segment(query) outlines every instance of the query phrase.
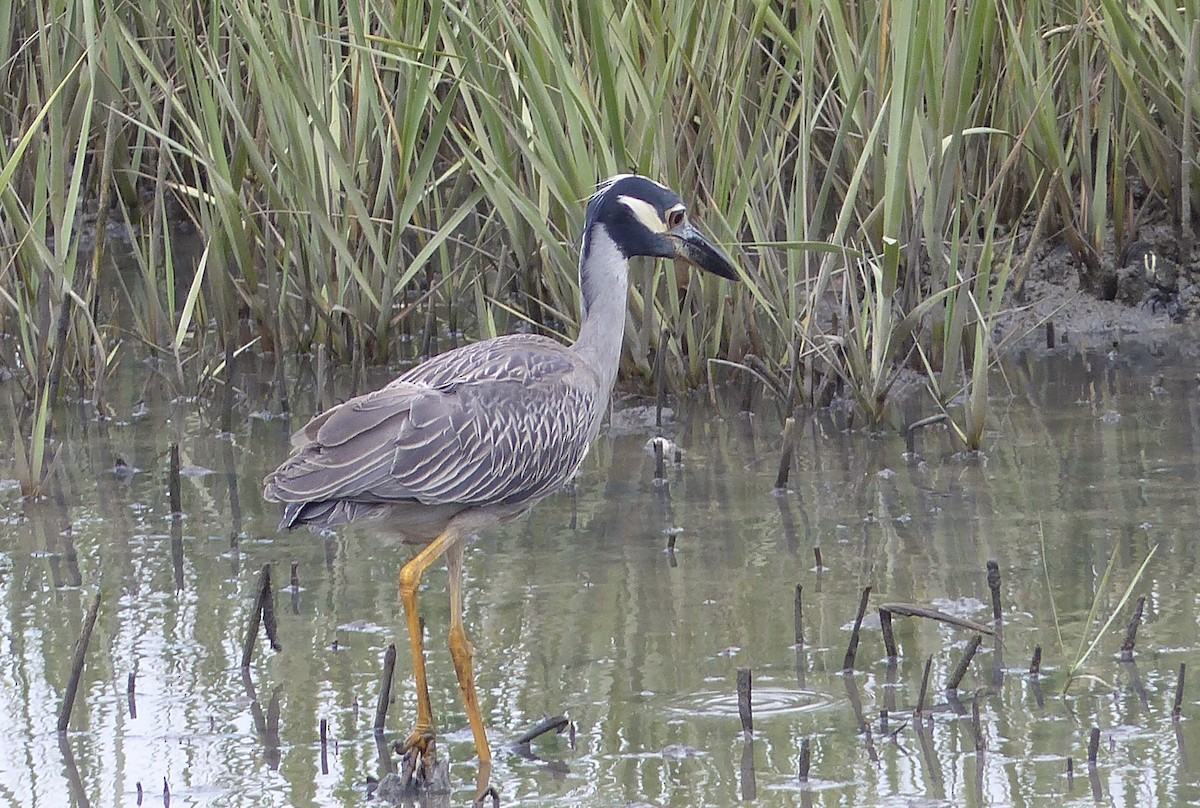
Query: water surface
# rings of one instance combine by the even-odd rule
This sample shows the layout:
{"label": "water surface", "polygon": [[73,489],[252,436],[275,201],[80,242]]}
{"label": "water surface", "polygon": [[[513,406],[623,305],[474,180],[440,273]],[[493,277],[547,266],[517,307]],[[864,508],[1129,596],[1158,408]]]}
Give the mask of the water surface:
{"label": "water surface", "polygon": [[[466,608],[484,714],[496,756],[493,779],[506,805],[1019,805],[1166,804],[1200,801],[1197,685],[1185,688],[1181,723],[1170,720],[1177,670],[1196,659],[1200,619],[1196,580],[1200,405],[1190,340],[1173,333],[1113,351],[1107,342],[1021,355],[995,376],[987,454],[963,457],[936,426],[917,435],[915,459],[897,432],[849,429],[845,412],[825,412],[801,422],[790,494],[771,493],[780,449],[780,420],[770,400],[739,414],[740,395],[678,403],[662,429],[683,452],[659,485],[646,441],[656,433],[653,408],[628,399],[585,463],[574,490],[553,496],[524,518],[477,539],[466,552]],[[292,420],[278,419],[268,363],[241,366],[230,434],[213,402],[181,396],[159,375],[130,360],[110,386],[117,421],[97,423],[72,404],[59,413],[60,473],[48,499],[20,500],[11,437],[0,444],[0,700],[13,706],[0,747],[0,805],[122,805],[162,805],[165,783],[171,806],[351,806],[365,803],[367,782],[387,769],[370,730],[385,647],[398,644],[397,695],[388,717],[388,740],[404,736],[416,711],[395,576],[413,549],[358,526],[327,536],[276,532],[278,512],[260,500],[260,480],[287,452],[287,437],[315,408],[311,375],[294,380]],[[889,669],[876,618],[867,622],[853,675],[839,673],[862,587],[872,586],[871,603],[918,601],[982,622],[991,618],[985,563],[999,563],[1005,619],[1001,648],[986,640],[954,699],[941,686],[972,635],[936,623],[897,618],[899,661]],[[428,572],[422,592],[433,702],[459,805],[467,801],[476,763],[445,640],[449,612],[444,565]],[[240,672],[241,643],[260,568],[275,570],[281,652],[259,645],[247,679]],[[1132,603],[1124,605],[1064,698],[1067,670],[1109,616],[1152,548],[1158,548],[1133,593],[1147,597],[1134,667],[1115,660]],[[54,728],[84,612],[98,590],[103,601],[70,731],[62,742]],[[184,518],[171,519],[166,482],[169,443],[182,447]],[[739,667],[753,671],[754,741],[744,742],[734,687]],[[575,734],[543,737],[522,751],[507,744],[546,716],[566,713]],[[912,719],[926,657],[932,655],[931,722],[919,733]],[[795,647],[794,592],[802,585],[806,645]],[[1085,750],[1092,726],[1102,731],[1098,763],[1089,775]],[[801,743],[813,751],[809,784],[797,780]],[[1026,676],[1033,647],[1041,644],[1045,677]],[[977,703],[985,751],[979,752],[969,716]],[[905,421],[929,414],[918,400],[896,416]],[[324,767],[318,733],[322,718],[329,727]]]}

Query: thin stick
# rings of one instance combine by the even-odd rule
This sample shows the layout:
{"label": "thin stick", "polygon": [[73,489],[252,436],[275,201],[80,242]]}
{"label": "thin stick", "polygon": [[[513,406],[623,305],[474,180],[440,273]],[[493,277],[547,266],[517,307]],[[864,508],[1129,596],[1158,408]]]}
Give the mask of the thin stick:
{"label": "thin stick", "polygon": [[385,652],[380,690],[373,725],[374,733],[380,733],[384,732],[387,711],[390,704],[396,658],[396,648],[394,642],[387,647]]}
{"label": "thin stick", "polygon": [[998,564],[995,560],[989,560],[986,562],[987,574],[987,580],[991,595],[993,615],[993,619],[998,626],[1001,622],[1002,618],[1000,594],[1000,574]]}
{"label": "thin stick", "polygon": [[656,439],[653,441],[655,460],[655,480],[661,480],[665,479],[665,464],[663,439]]}
{"label": "thin stick", "polygon": [[749,740],[753,733],[753,722],[751,702],[751,670],[747,668],[738,668],[737,673],[737,690],[739,714],[745,739]]}
{"label": "thin stick", "polygon": [[1137,633],[1143,614],[1145,600],[1145,596],[1139,596],[1136,603],[1133,615],[1128,623],[1124,641],[1121,647],[1119,659],[1124,662],[1129,662],[1133,661],[1133,652]]}
{"label": "thin stick", "polygon": [[1042,649],[1040,644],[1036,645],[1033,653],[1029,670],[1029,674],[1032,676],[1040,676],[1040,667],[1042,655]]}
{"label": "thin stick", "polygon": [[867,585],[862,592],[848,647],[844,659],[842,671],[853,671],[861,626],[867,606],[871,587]]}
{"label": "thin stick", "polygon": [[169,471],[168,484],[171,513],[174,518],[182,515],[181,496],[181,471],[179,447],[177,443],[171,443],[170,448]]}
{"label": "thin stick", "polygon": [[1172,715],[1174,720],[1178,720],[1181,716],[1186,667],[1186,663],[1180,663],[1178,677],[1175,691]]}
{"label": "thin stick", "polygon": [[97,619],[100,602],[100,593],[96,592],[84,622],[81,635],[76,644],[74,658],[68,683],[59,715],[57,729],[59,733],[66,733],[77,693],[85,661],[87,649],[94,626]]}
{"label": "thin stick", "polygon": [[795,585],[794,606],[795,643],[798,648],[804,645],[803,615],[802,592],[802,585],[798,583]]}
{"label": "thin stick", "polygon": [[993,637],[996,633],[993,626],[988,625],[949,614],[936,609],[918,604],[895,602],[880,604],[879,608],[889,611],[894,615],[922,617],[953,625]]}
{"label": "thin stick", "polygon": [[322,718],[319,725],[320,739],[320,762],[322,774],[328,774],[327,745],[328,722],[326,718]]}
{"label": "thin stick", "polygon": [[[243,647],[241,666],[244,670],[250,666],[260,626],[264,617],[264,604],[269,598],[271,590],[270,581],[270,564],[264,564],[261,572],[255,600],[252,609],[248,628]],[[277,643],[272,640],[272,647],[278,649]],[[273,608],[271,618],[273,624]]]}
{"label": "thin stick", "polygon": [[1052,321],[1048,321],[1045,326],[1046,347],[1049,349],[1055,349],[1055,328]]}
{"label": "thin stick", "polygon": [[897,659],[898,655],[893,633],[892,624],[892,617],[890,612],[881,608],[879,612],[882,633],[886,651],[889,659],[893,660]]}
{"label": "thin stick", "polygon": [[923,713],[930,678],[932,662],[932,655],[929,655],[925,664],[923,676],[919,693],[918,702],[915,711],[915,715],[918,719]]}
{"label": "thin stick", "polygon": [[783,445],[780,462],[774,486],[775,491],[786,491],[788,483],[794,448],[794,432],[795,420],[792,416],[785,420],[782,438]]}
{"label": "thin stick", "polygon": [[799,761],[799,781],[803,783],[807,782],[809,778],[810,765],[811,759],[810,743],[808,738],[804,738],[801,743]]}
{"label": "thin stick", "polygon": [[815,561],[816,568],[819,572],[823,569],[822,554],[820,546],[815,546],[813,549]]}
{"label": "thin stick", "polygon": [[568,729],[569,719],[564,715],[557,715],[543,720],[533,727],[520,735],[514,742],[515,747],[529,744],[538,737],[549,732],[554,732],[560,734]]}
{"label": "thin stick", "polygon": [[1089,766],[1096,765],[1100,739],[1100,729],[1094,726],[1091,730],[1088,747],[1087,758]]}
{"label": "thin stick", "polygon": [[129,672],[127,679],[127,697],[129,714],[130,718],[136,718],[135,683],[135,672]]}
{"label": "thin stick", "polygon": [[261,581],[262,615],[262,621],[271,649],[277,652],[282,649],[278,639],[278,630],[275,609],[275,603],[269,565],[264,565]]}
{"label": "thin stick", "polygon": [[982,642],[982,635],[976,634],[971,639],[962,657],[952,671],[947,681],[946,690],[953,691],[957,689],[966,673],[972,659]]}

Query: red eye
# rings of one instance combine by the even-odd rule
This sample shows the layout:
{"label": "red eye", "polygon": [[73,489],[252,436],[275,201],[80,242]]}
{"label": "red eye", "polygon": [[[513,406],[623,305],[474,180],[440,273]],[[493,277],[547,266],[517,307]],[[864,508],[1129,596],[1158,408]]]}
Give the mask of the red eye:
{"label": "red eye", "polygon": [[684,223],[686,216],[685,210],[677,208],[667,212],[667,223],[669,229],[675,229],[679,227]]}

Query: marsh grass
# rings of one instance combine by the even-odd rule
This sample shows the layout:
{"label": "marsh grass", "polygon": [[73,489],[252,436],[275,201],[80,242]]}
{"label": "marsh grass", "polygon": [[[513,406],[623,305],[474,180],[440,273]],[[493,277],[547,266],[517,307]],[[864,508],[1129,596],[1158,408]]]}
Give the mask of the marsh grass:
{"label": "marsh grass", "polygon": [[[1103,624],[1092,630],[1103,615],[1103,603],[1109,596],[1109,580],[1117,562],[1117,547],[1113,549],[1105,569],[1097,584],[1095,593],[1084,624],[1086,631],[1079,636],[1077,648],[1073,658],[1068,665],[1063,691],[1064,696],[1070,689],[1072,684],[1083,675],[1079,672],[1119,615],[1123,612],[1157,551],[1159,544],[1151,547],[1115,603],[1108,612]],[[1042,552],[1042,564],[1056,633],[1060,647],[1065,654],[1066,648],[1046,560],[1046,544],[1044,527],[1039,524],[1039,535]]]}
{"label": "marsh grass", "polygon": [[[1083,262],[1082,282],[1103,294],[1113,275],[1101,251],[1125,246],[1145,219],[1195,209],[1200,181],[1184,148],[1196,132],[1195,58],[1180,58],[1196,35],[1195,5],[1116,3],[934,4],[896,0],[868,7],[813,0],[784,12],[774,3],[463,2],[322,4],[133,2],[100,6],[75,0],[20,5],[0,0],[0,74],[7,91],[0,154],[0,327],[20,337],[15,369],[35,412],[58,395],[50,380],[61,372],[89,382],[98,414],[104,415],[103,382],[121,340],[135,339],[174,364],[174,384],[197,395],[222,372],[226,349],[313,354],[356,366],[410,361],[451,342],[522,329],[569,336],[576,326],[575,240],[585,200],[598,178],[637,169],[685,190],[705,226],[738,257],[746,283],[736,287],[659,262],[638,265],[627,326],[627,374],[683,390],[752,356],[787,408],[812,402],[813,379],[836,377],[873,424],[887,418],[892,379],[905,364],[925,373],[934,410],[965,401],[949,415],[964,446],[977,448],[984,438],[988,373],[999,349],[989,334],[1013,275],[1016,229],[1062,234]],[[121,282],[118,306],[101,303],[104,240],[113,232],[130,242],[138,283]],[[198,262],[176,262],[177,223],[188,222],[205,244]]]}

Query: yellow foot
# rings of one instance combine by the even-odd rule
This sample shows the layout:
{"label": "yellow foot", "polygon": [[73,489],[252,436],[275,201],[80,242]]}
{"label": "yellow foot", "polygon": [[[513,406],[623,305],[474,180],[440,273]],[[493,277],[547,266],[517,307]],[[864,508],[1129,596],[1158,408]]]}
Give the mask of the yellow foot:
{"label": "yellow foot", "polygon": [[431,790],[440,790],[440,779],[437,774],[437,763],[435,749],[435,735],[432,730],[419,727],[411,732],[407,739],[396,747],[402,757],[401,778],[406,789],[412,793]]}

